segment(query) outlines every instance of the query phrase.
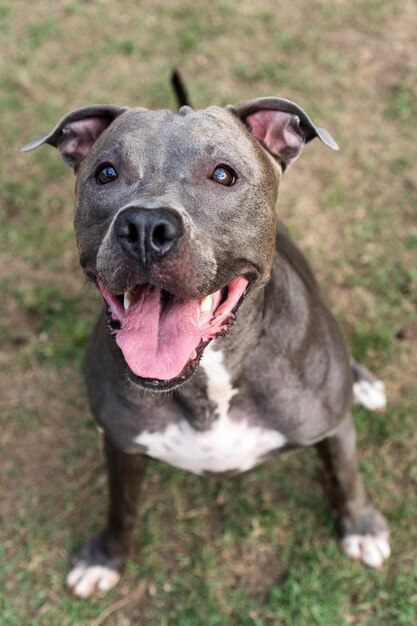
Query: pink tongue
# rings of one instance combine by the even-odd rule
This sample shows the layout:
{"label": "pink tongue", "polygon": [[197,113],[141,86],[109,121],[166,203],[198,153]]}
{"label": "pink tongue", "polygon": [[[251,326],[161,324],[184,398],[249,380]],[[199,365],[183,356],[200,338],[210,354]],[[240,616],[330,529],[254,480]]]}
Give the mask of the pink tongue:
{"label": "pink tongue", "polygon": [[179,300],[170,301],[164,309],[160,290],[148,285],[143,287],[139,296],[129,307],[125,313],[121,328],[116,335],[116,341],[130,369],[137,375],[144,378],[153,378],[168,380],[176,377],[180,374],[193,352],[200,342],[201,336],[201,331],[198,326],[199,316],[199,299],[193,299],[185,301]]}

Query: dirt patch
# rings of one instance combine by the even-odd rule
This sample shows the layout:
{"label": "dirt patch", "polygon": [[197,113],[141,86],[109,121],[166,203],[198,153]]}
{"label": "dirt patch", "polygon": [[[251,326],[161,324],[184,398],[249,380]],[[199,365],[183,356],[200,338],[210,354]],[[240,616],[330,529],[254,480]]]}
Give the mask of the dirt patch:
{"label": "dirt patch", "polygon": [[265,544],[256,539],[243,540],[239,545],[220,550],[220,561],[223,572],[222,581],[218,589],[218,593],[221,593],[222,588],[226,587],[230,589],[249,589],[252,594],[265,593],[274,584],[278,584],[282,575],[280,562],[277,554],[278,546],[271,543]]}
{"label": "dirt patch", "polygon": [[[74,431],[71,427],[74,420],[87,411],[87,403],[85,399],[80,402],[80,388],[82,384],[80,377],[74,375],[72,368],[63,368],[59,372],[40,367],[35,363],[31,368],[24,371],[13,368],[7,372],[3,370],[0,379],[1,410],[6,420],[6,427],[2,431],[1,443],[3,451],[2,457],[10,463],[13,458],[13,469],[8,474],[8,482],[2,482],[1,492],[6,514],[12,514],[13,506],[19,506],[14,493],[22,486],[30,490],[36,490],[41,493],[48,489],[65,482],[65,476],[62,472],[62,457],[71,445]],[[68,406],[67,400],[73,394],[74,401],[72,407]]]}

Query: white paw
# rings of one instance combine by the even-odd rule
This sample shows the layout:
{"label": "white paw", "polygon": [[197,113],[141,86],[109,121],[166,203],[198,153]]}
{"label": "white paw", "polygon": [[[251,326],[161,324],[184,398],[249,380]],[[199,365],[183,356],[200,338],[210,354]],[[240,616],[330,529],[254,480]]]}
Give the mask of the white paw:
{"label": "white paw", "polygon": [[341,540],[342,548],[347,556],[353,560],[362,561],[367,565],[374,568],[378,568],[382,566],[385,560],[390,556],[391,552],[389,541],[389,536],[387,532],[383,532],[377,535],[348,535]]}
{"label": "white paw", "polygon": [[75,567],[70,572],[67,577],[66,582],[72,593],[77,596],[83,598],[89,597],[97,591],[106,591],[112,588],[119,582],[121,574],[117,571],[108,567],[99,565],[89,565],[84,561],[79,561]]}
{"label": "white paw", "polygon": [[369,410],[380,411],[384,411],[387,405],[387,401],[384,383],[380,380],[375,380],[371,382],[366,380],[360,380],[354,383],[353,388],[354,402],[360,404]]}

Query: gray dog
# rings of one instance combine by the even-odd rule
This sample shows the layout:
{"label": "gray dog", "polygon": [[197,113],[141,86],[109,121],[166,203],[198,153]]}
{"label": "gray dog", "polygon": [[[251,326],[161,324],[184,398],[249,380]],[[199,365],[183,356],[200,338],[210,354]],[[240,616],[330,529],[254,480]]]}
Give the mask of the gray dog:
{"label": "gray dog", "polygon": [[107,105],[88,106],[67,114],[49,134],[24,147],[27,151],[46,143],[56,147],[76,174],[75,229],[81,265],[86,275],[100,289],[105,305],[88,345],[86,371],[91,408],[103,430],[109,478],[110,504],[107,525],[79,553],[66,582],[75,595],[84,597],[116,585],[131,545],[140,486],[149,456],[198,474],[225,476],[246,471],[282,451],[297,447],[316,446],[326,466],[330,494],[347,556],[378,568],[390,554],[387,523],[371,504],[358,472],[355,438],[350,412],[353,397],[370,408],[382,409],[385,403],[383,384],[348,356],[338,325],[324,303],[311,268],[278,220],[276,204],[281,175],[300,154],[305,143],[317,137],[333,150],[338,147],[328,132],[315,126],[304,110],[288,100],[272,97],[252,100],[224,108],[212,107],[197,111],[185,105],[177,113]]}

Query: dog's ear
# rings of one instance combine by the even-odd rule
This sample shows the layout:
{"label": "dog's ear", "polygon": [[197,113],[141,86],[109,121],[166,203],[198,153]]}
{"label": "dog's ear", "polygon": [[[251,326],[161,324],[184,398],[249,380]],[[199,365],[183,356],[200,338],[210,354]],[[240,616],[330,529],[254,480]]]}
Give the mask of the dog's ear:
{"label": "dog's ear", "polygon": [[303,148],[304,144],[318,136],[327,146],[338,151],[338,146],[328,131],[322,128],[317,128],[306,113],[297,105],[289,100],[273,97],[267,97],[247,101],[234,105],[230,105],[225,108],[234,115],[240,118],[254,136],[268,152],[280,161],[284,170],[297,159]]}
{"label": "dog's ear", "polygon": [[59,151],[64,161],[73,168],[87,155],[98,138],[118,116],[129,109],[126,107],[102,104],[85,107],[73,111],[62,118],[50,133],[31,142],[20,149],[24,152],[32,150],[46,143],[56,147]]}

